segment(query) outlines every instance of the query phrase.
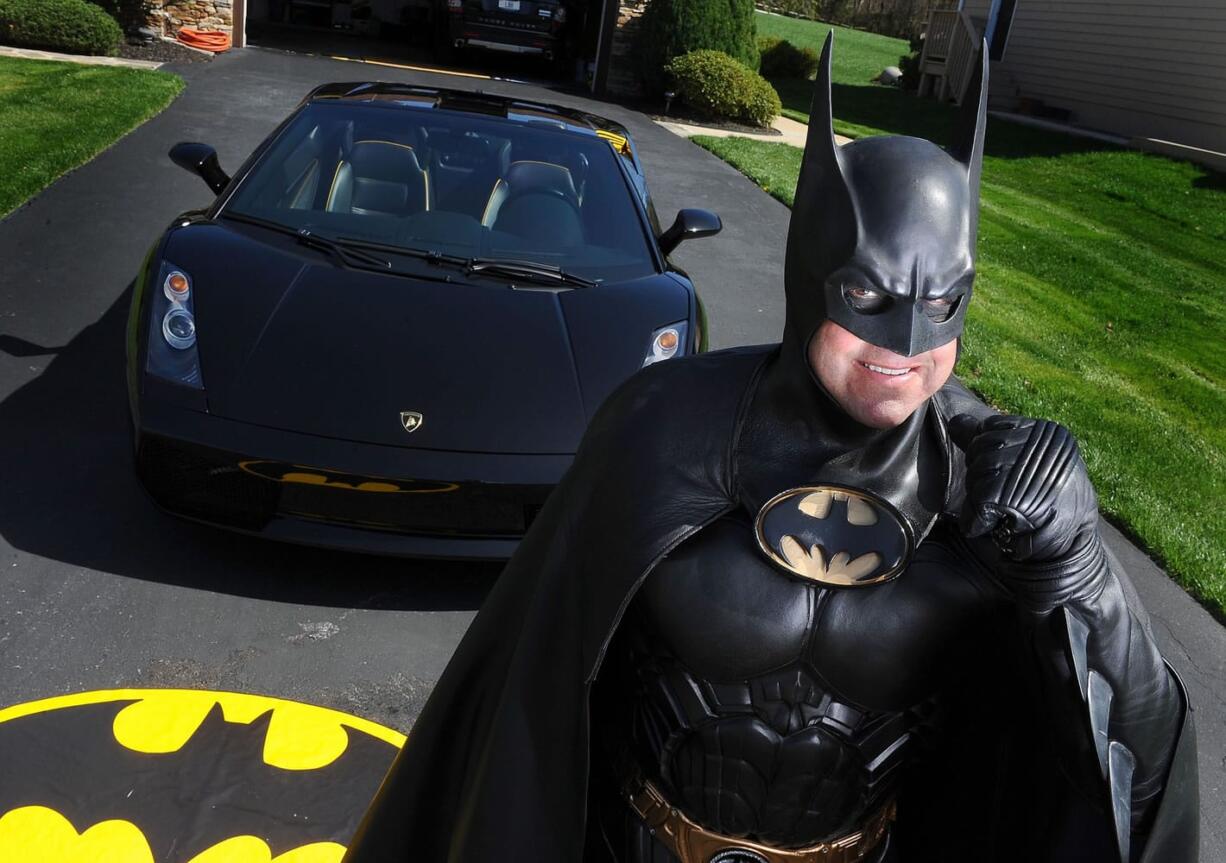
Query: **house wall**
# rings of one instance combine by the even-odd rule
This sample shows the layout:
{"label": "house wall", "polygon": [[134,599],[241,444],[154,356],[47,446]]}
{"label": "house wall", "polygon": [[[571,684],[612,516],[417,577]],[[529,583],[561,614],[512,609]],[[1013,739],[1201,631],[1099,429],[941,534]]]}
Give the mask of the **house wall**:
{"label": "house wall", "polygon": [[639,20],[646,8],[648,0],[620,0],[608,63],[606,85],[608,93],[631,97],[636,97],[642,95],[634,53]]}
{"label": "house wall", "polygon": [[233,0],[166,0],[164,7],[168,27],[173,27],[175,32],[182,26],[188,26],[202,30],[231,30],[233,20]]}
{"label": "house wall", "polygon": [[[1003,108],[1015,107],[1019,98],[1037,99],[1046,105],[1070,111],[1072,123],[1130,137],[1158,138],[1208,150],[1226,151],[1226,1],[1211,0],[1018,0],[1005,55],[993,68],[992,96]],[[971,15],[986,17],[987,0],[967,0],[967,7],[978,6]]]}
{"label": "house wall", "polygon": [[150,26],[165,36],[175,36],[180,28],[186,26],[201,30],[212,30],[233,31],[235,0],[153,0],[149,21]]}

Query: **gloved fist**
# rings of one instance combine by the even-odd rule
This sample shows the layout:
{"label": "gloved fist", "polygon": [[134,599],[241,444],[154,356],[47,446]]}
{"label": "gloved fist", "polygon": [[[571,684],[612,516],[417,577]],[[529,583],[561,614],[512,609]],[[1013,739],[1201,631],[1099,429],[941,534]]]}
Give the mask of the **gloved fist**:
{"label": "gloved fist", "polygon": [[981,422],[966,414],[954,418],[949,425],[950,435],[966,453],[966,496],[961,517],[962,532],[972,538],[990,534],[1006,561],[1004,574],[1023,601],[1042,611],[1052,608],[1071,597],[1093,589],[1106,572],[1105,558],[1097,532],[1097,498],[1072,434],[1058,423],[1015,416],[993,416]]}

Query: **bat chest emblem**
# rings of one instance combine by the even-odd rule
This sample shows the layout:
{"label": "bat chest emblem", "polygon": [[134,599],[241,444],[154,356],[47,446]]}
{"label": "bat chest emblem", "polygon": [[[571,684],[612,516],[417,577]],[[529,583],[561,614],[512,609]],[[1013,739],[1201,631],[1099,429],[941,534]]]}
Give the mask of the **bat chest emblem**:
{"label": "bat chest emblem", "polygon": [[760,550],[771,561],[789,573],[805,580],[838,587],[851,587],[878,584],[897,577],[906,567],[913,553],[913,540],[905,519],[889,502],[865,490],[833,485],[816,485],[785,490],[763,505],[755,520],[755,533]]}

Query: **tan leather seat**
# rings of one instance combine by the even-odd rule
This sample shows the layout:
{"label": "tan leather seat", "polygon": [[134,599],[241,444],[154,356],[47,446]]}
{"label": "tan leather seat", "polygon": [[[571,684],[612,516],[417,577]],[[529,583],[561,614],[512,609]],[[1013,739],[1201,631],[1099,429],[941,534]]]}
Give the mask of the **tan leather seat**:
{"label": "tan leather seat", "polygon": [[583,243],[583,232],[578,197],[571,173],[566,167],[551,163],[531,161],[518,161],[510,164],[505,175],[495,183],[482,216],[482,224],[494,230],[532,237],[549,236],[549,246],[567,247]]}
{"label": "tan leather seat", "polygon": [[399,216],[411,215],[430,209],[430,189],[429,176],[419,163],[414,149],[408,145],[379,140],[362,140],[354,143],[346,157],[337,165],[325,206],[326,211]]}

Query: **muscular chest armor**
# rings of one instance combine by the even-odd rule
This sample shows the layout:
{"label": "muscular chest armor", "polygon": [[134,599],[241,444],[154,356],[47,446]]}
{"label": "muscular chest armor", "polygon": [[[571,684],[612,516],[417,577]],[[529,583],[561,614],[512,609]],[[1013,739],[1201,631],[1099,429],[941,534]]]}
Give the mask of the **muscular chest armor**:
{"label": "muscular chest armor", "polygon": [[847,833],[896,789],[899,775],[937,693],[958,672],[960,652],[974,648],[978,621],[993,591],[938,538],[922,543],[907,571],[893,582],[860,589],[832,589],[804,582],[778,570],[756,550],[748,518],[736,515],[722,518],[675,551],[654,570],[628,610],[624,629],[623,658],[632,696],[628,715],[634,759],[687,815],[710,830],[786,847],[810,844]]}

